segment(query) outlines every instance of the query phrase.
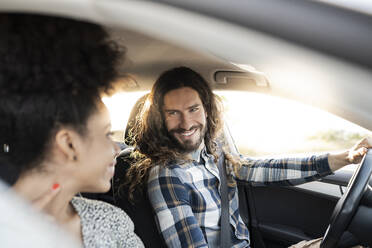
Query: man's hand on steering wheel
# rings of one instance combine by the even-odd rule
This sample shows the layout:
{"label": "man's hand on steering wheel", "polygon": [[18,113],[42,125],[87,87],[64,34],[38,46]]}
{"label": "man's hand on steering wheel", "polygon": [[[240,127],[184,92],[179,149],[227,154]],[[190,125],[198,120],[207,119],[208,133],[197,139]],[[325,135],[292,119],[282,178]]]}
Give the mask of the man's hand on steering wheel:
{"label": "man's hand on steering wheel", "polygon": [[369,148],[372,148],[372,137],[366,137],[361,140],[355,144],[352,148],[346,151],[339,153],[333,153],[329,154],[328,159],[329,165],[332,171],[335,171],[349,164],[355,164],[360,163],[364,155],[365,155]]}
{"label": "man's hand on steering wheel", "polygon": [[337,247],[338,244],[342,235],[347,229],[354,216],[357,211],[363,196],[368,190],[366,192],[367,184],[369,183],[372,172],[372,149],[367,151],[371,146],[371,138],[366,138],[357,143],[349,152],[348,158],[350,162],[354,162],[361,161],[361,162],[350,181],[346,193],[341,197],[336,205],[331,217],[329,225],[320,247],[323,248],[332,248]]}
{"label": "man's hand on steering wheel", "polygon": [[369,148],[372,148],[372,139],[371,137],[367,137],[361,140],[351,148],[348,152],[349,153],[347,157],[350,164],[356,164],[360,163],[363,157],[367,152]]}

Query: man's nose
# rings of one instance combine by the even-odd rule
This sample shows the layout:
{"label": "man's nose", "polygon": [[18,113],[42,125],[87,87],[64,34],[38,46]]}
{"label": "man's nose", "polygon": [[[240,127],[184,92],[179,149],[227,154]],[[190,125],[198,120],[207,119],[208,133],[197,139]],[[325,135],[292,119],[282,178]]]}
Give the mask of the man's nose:
{"label": "man's nose", "polygon": [[192,118],[190,118],[187,114],[183,114],[181,118],[180,128],[185,129],[183,130],[188,130],[192,127],[193,123],[192,122]]}

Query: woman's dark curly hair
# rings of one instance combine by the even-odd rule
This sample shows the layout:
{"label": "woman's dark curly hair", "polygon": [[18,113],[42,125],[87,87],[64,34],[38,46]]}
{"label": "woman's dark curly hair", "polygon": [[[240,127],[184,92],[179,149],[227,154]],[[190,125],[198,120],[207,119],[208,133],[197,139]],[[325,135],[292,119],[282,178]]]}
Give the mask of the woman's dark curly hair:
{"label": "woman's dark curly hair", "polygon": [[[53,134],[62,126],[68,126],[83,134],[86,128],[86,123],[89,117],[97,108],[101,104],[100,93],[109,91],[117,77],[117,63],[122,57],[124,50],[110,40],[106,31],[98,25],[86,22],[63,18],[26,14],[0,14],[0,170],[2,178],[10,183],[14,183],[21,174],[39,166],[48,153],[48,145]],[[10,147],[7,153],[5,147]]]}
{"label": "woman's dark curly hair", "polygon": [[216,139],[221,131],[222,123],[220,114],[222,107],[220,100],[212,91],[205,79],[201,75],[189,68],[185,67],[177,67],[162,73],[155,83],[142,108],[142,110],[129,134],[134,141],[137,152],[133,156],[138,160],[129,169],[127,173],[130,197],[131,197],[136,188],[147,181],[148,174],[151,168],[156,165],[166,165],[172,161],[188,161],[184,153],[179,149],[179,145],[172,139],[167,130],[165,123],[162,109],[164,102],[163,102],[165,94],[172,90],[178,89],[184,87],[189,87],[195,90],[198,94],[203,104],[203,106],[208,117],[206,123],[207,129],[204,140],[207,150],[217,158],[217,152]]}

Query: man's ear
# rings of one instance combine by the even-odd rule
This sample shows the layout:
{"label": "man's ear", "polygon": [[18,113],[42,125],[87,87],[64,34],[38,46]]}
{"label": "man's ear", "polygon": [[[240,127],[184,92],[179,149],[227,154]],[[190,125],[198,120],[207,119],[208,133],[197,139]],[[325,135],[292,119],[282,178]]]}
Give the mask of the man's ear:
{"label": "man's ear", "polygon": [[65,156],[65,158],[71,161],[77,161],[78,157],[78,153],[79,141],[80,141],[79,136],[76,132],[70,129],[63,129],[65,128],[58,130],[55,137],[56,145],[57,149]]}

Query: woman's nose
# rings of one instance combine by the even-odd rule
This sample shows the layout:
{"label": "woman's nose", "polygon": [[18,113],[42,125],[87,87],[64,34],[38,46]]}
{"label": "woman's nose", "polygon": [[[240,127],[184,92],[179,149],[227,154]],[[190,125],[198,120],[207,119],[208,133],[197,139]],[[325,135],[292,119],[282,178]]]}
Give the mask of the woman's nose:
{"label": "woman's nose", "polygon": [[118,156],[121,151],[120,147],[119,146],[116,142],[112,142],[114,143],[114,153],[115,157]]}

